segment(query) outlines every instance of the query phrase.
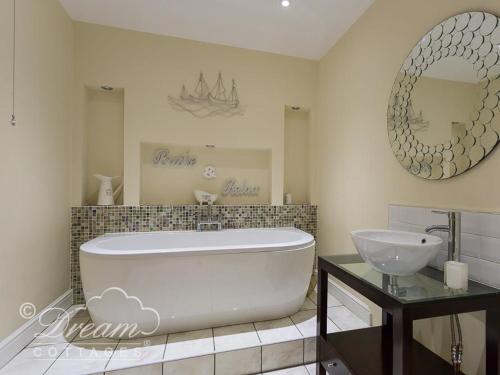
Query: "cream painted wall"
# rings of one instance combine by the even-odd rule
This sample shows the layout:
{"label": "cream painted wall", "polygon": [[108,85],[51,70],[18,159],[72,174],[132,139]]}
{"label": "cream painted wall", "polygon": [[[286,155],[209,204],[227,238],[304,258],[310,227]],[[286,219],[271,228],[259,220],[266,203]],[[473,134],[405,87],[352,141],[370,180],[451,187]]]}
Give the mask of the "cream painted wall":
{"label": "cream painted wall", "polygon": [[73,25],[57,0],[17,0],[17,42],[16,101],[18,125],[12,128],[8,122],[11,113],[12,31],[12,1],[0,1],[0,106],[0,191],[2,212],[0,227],[2,242],[0,249],[0,341],[26,321],[20,317],[18,309],[23,302],[33,302],[40,311],[69,288],[70,177],[69,163],[70,157],[71,106],[73,67]]}
{"label": "cream painted wall", "polygon": [[[84,87],[107,84],[124,89],[124,178],[125,184],[124,199],[126,204],[138,204],[140,200],[140,142],[152,142],[200,146],[214,143],[217,147],[270,149],[272,154],[272,204],[282,204],[284,176],[284,108],[288,104],[312,109],[318,62],[265,53],[191,41],[82,23],[75,23],[76,30],[75,111],[74,150],[72,162],[74,174],[72,193],[72,204],[81,205],[84,196],[85,144],[85,104]],[[242,105],[247,106],[244,116],[198,119],[187,113],[173,110],[166,101],[169,95],[179,95],[182,85],[186,84],[187,90],[193,90],[200,71],[203,71],[210,86],[214,84],[219,70],[224,75],[226,88],[230,88],[230,78],[236,79]]]}
{"label": "cream painted wall", "polygon": [[[313,201],[319,205],[319,254],[355,253],[349,234],[352,230],[362,228],[386,228],[388,219],[387,214],[389,203],[490,211],[500,211],[500,175],[498,171],[500,152],[493,152],[488,159],[463,175],[444,181],[428,181],[413,176],[404,170],[393,155],[389,146],[386,128],[386,114],[388,99],[393,81],[405,57],[418,40],[436,24],[450,16],[464,11],[481,9],[500,15],[500,3],[496,0],[443,0],[439,1],[377,0],[320,62],[318,78],[317,115],[313,125],[312,159],[316,161],[313,173]],[[484,338],[482,313],[464,316],[465,356],[465,369],[468,374],[484,374]],[[448,359],[449,345],[448,328],[435,319],[418,325],[416,335],[428,345]]]}

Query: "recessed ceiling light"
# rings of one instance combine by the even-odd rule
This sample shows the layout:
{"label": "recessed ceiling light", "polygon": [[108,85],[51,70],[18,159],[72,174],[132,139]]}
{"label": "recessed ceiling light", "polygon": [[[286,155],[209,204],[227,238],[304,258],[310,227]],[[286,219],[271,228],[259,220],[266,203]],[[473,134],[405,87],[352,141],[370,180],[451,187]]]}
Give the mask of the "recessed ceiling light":
{"label": "recessed ceiling light", "polygon": [[289,7],[291,4],[290,0],[281,0],[281,5],[284,7]]}

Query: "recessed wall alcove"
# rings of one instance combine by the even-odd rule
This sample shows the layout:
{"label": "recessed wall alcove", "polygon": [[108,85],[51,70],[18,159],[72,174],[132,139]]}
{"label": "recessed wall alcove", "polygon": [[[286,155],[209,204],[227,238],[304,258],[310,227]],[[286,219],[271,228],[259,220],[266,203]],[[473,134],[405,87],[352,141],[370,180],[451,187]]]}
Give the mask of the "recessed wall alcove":
{"label": "recessed wall alcove", "polygon": [[291,194],[293,204],[306,204],[310,203],[309,181],[310,170],[309,165],[310,161],[309,157],[310,149],[310,111],[299,107],[285,106],[284,136],[284,194]]}
{"label": "recessed wall alcove", "polygon": [[[124,90],[115,88],[111,91],[106,91],[100,88],[86,87],[85,131],[84,168],[84,205],[96,205],[99,188],[99,180],[93,175],[98,174],[118,177],[112,181],[115,187],[123,181],[124,165]],[[123,204],[123,194],[119,193],[114,203]]]}
{"label": "recessed wall alcove", "polygon": [[[219,147],[215,145],[204,145],[200,146],[151,143],[141,143],[141,204],[196,204],[194,189],[202,190],[219,196],[215,204],[269,204],[271,200],[271,151],[266,149],[252,149]],[[208,174],[204,173],[207,168],[214,172]]]}

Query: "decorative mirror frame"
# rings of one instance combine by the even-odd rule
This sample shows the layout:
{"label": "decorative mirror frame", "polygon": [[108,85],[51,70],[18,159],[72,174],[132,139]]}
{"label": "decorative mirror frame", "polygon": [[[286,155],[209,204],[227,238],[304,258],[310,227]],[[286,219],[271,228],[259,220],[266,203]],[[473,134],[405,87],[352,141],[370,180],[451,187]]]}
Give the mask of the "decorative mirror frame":
{"label": "decorative mirror frame", "polygon": [[[500,135],[500,20],[497,16],[483,12],[467,12],[451,17],[437,25],[418,42],[406,58],[395,80],[390,96],[387,114],[388,138],[394,154],[403,167],[412,174],[425,179],[446,179],[461,174],[475,166],[489,154],[498,144]],[[411,94],[420,76],[430,65],[448,56],[460,56],[470,63],[477,75],[481,91],[473,112],[463,131],[445,143],[430,145],[424,144],[417,139],[410,123],[411,105]]]}

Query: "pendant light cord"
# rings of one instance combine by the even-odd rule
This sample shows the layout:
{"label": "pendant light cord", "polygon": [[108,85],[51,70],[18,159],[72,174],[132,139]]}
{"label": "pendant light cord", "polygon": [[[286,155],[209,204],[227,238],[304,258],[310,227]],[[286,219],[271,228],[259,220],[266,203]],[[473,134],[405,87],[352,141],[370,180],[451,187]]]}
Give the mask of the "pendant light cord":
{"label": "pendant light cord", "polygon": [[15,107],[15,84],[16,62],[16,0],[13,0],[13,33],[12,56],[12,114],[10,122],[12,126],[16,126]]}

